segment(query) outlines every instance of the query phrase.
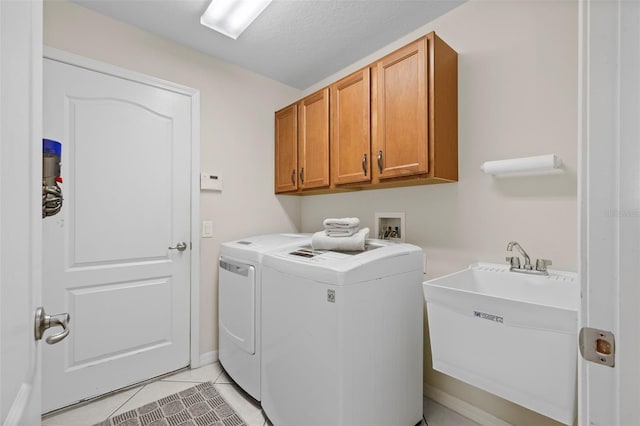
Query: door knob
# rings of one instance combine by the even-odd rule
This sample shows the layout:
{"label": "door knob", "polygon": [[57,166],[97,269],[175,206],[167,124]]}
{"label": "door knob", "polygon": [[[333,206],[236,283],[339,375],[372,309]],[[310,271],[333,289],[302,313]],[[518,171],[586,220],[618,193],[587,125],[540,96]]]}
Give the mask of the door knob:
{"label": "door knob", "polygon": [[47,338],[46,341],[49,344],[55,344],[67,337],[70,332],[69,324],[70,320],[70,315],[67,313],[52,315],[53,316],[47,315],[43,307],[37,307],[35,315],[35,319],[34,330],[35,340],[41,340],[45,331],[46,330],[52,327],[58,326],[62,327],[62,331]]}
{"label": "door knob", "polygon": [[187,247],[187,244],[184,242],[178,242],[175,247],[168,247],[168,249],[173,250],[177,250],[181,252],[185,251]]}

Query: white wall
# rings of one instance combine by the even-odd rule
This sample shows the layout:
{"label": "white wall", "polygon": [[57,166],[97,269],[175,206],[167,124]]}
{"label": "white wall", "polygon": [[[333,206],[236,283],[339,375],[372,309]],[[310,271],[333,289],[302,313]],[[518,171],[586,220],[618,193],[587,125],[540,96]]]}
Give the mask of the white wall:
{"label": "white wall", "polygon": [[253,234],[296,231],[300,224],[300,199],[293,197],[275,197],[273,189],[274,163],[273,112],[300,97],[299,91],[112,19],[69,2],[55,0],[44,3],[44,43],[49,46],[198,89],[201,95],[201,170],[220,174],[224,180],[223,193],[202,192],[201,201],[201,220],[214,220],[214,238],[201,240],[200,324],[200,350],[202,354],[217,350],[217,258],[220,243]]}
{"label": "white wall", "polygon": [[[373,232],[375,212],[406,212],[406,241],[422,247],[427,255],[427,279],[459,270],[476,261],[505,262],[505,247],[510,240],[519,241],[531,257],[553,259],[553,268],[576,271],[577,261],[577,101],[578,7],[575,1],[542,2],[530,1],[470,1],[387,47],[306,90],[310,93],[367,64],[387,53],[433,30],[459,53],[459,183],[304,197],[302,201],[302,230],[308,232],[319,230],[325,217],[358,216]],[[513,424],[522,425],[554,424],[550,420],[431,370],[430,351],[427,333],[425,339],[425,382]],[[557,176],[499,179],[481,173],[480,166],[483,161],[544,154],[555,153],[566,163],[566,173]]]}

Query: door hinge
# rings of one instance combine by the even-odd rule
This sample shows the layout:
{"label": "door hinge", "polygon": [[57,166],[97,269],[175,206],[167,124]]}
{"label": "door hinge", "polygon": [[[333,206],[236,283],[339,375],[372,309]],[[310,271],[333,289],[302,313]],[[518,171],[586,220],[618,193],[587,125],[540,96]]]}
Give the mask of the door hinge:
{"label": "door hinge", "polygon": [[585,360],[611,367],[615,367],[615,337],[612,332],[588,327],[585,327],[580,330],[579,337],[579,347],[581,355]]}

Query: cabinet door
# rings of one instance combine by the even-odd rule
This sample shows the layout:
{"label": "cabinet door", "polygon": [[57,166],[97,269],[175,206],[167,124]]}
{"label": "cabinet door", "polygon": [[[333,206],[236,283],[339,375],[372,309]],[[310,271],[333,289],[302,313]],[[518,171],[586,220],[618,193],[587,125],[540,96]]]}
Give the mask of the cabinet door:
{"label": "cabinet door", "polygon": [[329,87],[300,100],[299,107],[298,165],[300,169],[298,173],[301,189],[307,189],[329,186]]}
{"label": "cabinet door", "polygon": [[422,38],[398,50],[379,61],[375,66],[376,72],[376,88],[374,108],[374,131],[375,135],[374,166],[378,178],[382,179],[428,173],[427,103],[426,39]]}
{"label": "cabinet door", "polygon": [[370,127],[370,72],[368,67],[351,75],[331,85],[331,162],[331,171],[334,184],[342,184],[358,182],[367,182],[371,180]]}
{"label": "cabinet door", "polygon": [[298,137],[297,104],[294,104],[275,113],[275,193],[279,193],[295,191],[298,189],[297,172],[298,144],[297,146]]}

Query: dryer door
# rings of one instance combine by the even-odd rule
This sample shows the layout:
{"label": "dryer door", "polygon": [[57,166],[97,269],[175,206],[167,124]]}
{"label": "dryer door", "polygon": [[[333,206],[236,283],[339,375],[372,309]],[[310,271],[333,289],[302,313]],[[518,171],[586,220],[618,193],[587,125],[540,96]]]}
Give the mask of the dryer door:
{"label": "dryer door", "polygon": [[254,266],[237,262],[228,258],[220,257],[219,262],[219,311],[220,331],[224,333],[243,350],[250,354],[255,354],[255,314],[256,310],[255,285],[255,270]]}

